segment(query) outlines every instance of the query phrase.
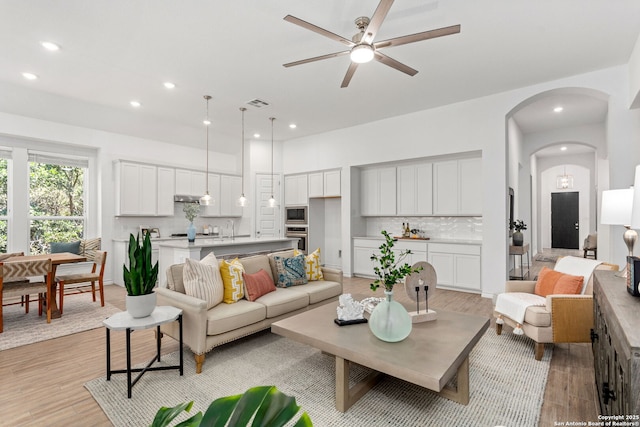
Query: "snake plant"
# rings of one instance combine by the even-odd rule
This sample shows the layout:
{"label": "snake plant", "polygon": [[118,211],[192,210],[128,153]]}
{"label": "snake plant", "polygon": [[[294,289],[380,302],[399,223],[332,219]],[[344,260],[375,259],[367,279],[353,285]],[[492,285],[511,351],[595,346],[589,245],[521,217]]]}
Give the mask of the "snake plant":
{"label": "snake plant", "polygon": [[129,260],[129,269],[125,264],[123,267],[123,272],[125,287],[129,296],[135,296],[151,294],[156,284],[158,273],[158,263],[152,264],[152,248],[149,233],[146,233],[141,246],[139,236],[130,235],[128,252]]}

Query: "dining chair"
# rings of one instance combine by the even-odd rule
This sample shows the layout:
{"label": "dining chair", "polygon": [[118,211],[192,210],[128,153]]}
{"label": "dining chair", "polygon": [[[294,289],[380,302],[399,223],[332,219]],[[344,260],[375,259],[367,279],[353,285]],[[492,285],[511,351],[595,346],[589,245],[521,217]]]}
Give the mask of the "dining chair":
{"label": "dining chair", "polygon": [[[24,256],[24,252],[14,252],[12,253],[4,253],[0,254],[0,262],[3,262],[8,259],[15,256]],[[15,278],[10,281],[15,282],[25,282],[29,280],[25,278],[24,278]],[[21,295],[21,300],[20,302],[21,306],[25,306],[25,297]],[[28,304],[26,307],[26,313],[28,313]],[[4,304],[7,305],[11,305],[9,304]],[[17,302],[14,304],[18,304]]]}
{"label": "dining chair", "polygon": [[65,291],[65,286],[73,284],[84,284],[86,285],[67,288],[67,295],[88,292],[82,289],[90,283],[93,301],[96,302],[96,282],[98,282],[100,296],[101,306],[104,306],[104,292],[103,279],[107,255],[107,251],[94,251],[87,255],[88,260],[92,260],[93,264],[91,272],[62,275],[56,276],[55,280],[57,281],[59,288],[59,306],[60,314],[63,314]]}
{"label": "dining chair", "polygon": [[[50,259],[43,260],[39,260],[12,262],[0,262],[0,333],[3,332],[3,317],[2,308],[4,304],[4,298],[21,297],[25,296],[25,305],[27,314],[29,309],[29,295],[38,293],[39,311],[41,317],[43,309],[44,295],[47,294],[47,323],[51,322],[51,304],[49,299],[51,298],[52,274],[52,263]],[[26,278],[34,277],[35,281],[26,280]],[[19,278],[19,282],[14,280]]]}

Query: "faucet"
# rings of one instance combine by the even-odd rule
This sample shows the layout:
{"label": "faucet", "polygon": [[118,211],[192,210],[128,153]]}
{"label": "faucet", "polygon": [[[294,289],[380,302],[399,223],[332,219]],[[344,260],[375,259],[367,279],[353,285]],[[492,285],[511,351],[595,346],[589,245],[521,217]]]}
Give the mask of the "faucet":
{"label": "faucet", "polygon": [[[234,221],[230,219],[226,221],[228,222],[227,223],[226,226],[229,231],[228,230],[228,235],[231,240],[234,240]],[[229,229],[230,226],[230,231]]]}

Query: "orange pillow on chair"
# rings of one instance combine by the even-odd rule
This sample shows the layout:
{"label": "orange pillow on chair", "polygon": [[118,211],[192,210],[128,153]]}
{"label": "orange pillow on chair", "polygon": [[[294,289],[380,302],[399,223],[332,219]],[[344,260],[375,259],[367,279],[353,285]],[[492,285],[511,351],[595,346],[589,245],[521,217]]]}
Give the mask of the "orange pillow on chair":
{"label": "orange pillow on chair", "polygon": [[543,267],[538,276],[534,291],[535,294],[545,297],[552,294],[579,294],[583,285],[584,277],[571,275],[552,270],[546,267]]}

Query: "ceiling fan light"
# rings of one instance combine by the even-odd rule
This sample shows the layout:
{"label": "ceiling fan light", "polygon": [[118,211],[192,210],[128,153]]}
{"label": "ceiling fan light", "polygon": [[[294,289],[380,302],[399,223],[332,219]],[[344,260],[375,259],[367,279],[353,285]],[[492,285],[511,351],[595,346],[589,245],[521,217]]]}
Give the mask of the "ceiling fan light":
{"label": "ceiling fan light", "polygon": [[371,45],[362,43],[364,44],[358,44],[352,48],[350,54],[350,58],[353,62],[358,63],[366,63],[372,60],[374,56],[374,49]]}

